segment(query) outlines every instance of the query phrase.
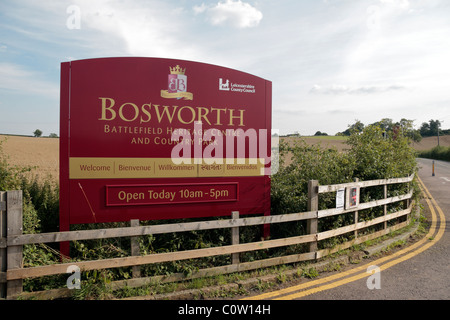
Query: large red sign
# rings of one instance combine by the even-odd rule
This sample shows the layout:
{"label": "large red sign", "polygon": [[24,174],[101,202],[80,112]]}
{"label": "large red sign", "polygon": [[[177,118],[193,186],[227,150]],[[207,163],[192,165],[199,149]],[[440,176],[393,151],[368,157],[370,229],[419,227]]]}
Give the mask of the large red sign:
{"label": "large red sign", "polygon": [[70,224],[127,221],[131,219],[150,220],[230,215],[233,210],[242,214],[270,214],[270,183],[267,168],[270,161],[271,97],[271,82],[246,73],[218,66],[189,61],[153,58],[100,58],[61,63],[60,170],[60,230],[68,230]]}

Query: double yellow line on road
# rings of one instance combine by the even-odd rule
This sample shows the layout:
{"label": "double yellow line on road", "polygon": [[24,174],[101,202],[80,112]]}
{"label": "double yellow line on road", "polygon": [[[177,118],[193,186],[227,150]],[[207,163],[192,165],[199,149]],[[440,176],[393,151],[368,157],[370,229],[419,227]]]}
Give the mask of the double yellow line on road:
{"label": "double yellow line on road", "polygon": [[[419,177],[418,179],[422,190],[426,195],[425,199],[430,209],[432,218],[430,229],[426,236],[414,244],[391,255],[376,260],[366,264],[347,271],[320,279],[314,280],[284,289],[266,293],[259,295],[246,298],[243,300],[260,300],[264,299],[283,300],[287,300],[298,299],[302,297],[330,289],[370,276],[372,274],[367,272],[368,267],[375,265],[382,271],[413,257],[433,246],[436,242],[440,240],[444,233],[446,222],[444,214],[442,210],[438,205]],[[438,211],[440,220],[439,229],[436,228],[438,222],[436,212],[434,208]]]}

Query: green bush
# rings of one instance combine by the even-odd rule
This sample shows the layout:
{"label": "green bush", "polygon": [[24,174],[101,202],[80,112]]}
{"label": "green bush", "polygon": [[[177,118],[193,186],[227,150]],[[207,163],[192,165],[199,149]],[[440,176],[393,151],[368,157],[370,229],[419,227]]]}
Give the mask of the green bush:
{"label": "green bush", "polygon": [[[29,175],[34,167],[21,167],[9,164],[9,158],[4,152],[2,146],[5,140],[0,141],[0,191],[15,190],[22,190],[23,194],[23,234],[30,234],[44,232],[42,221],[53,220],[47,227],[49,231],[57,231],[57,224],[59,205],[59,195],[58,188],[48,180],[39,183],[36,177],[30,180]],[[59,261],[59,255],[51,247],[44,245],[25,245],[23,251],[23,259],[24,267],[31,267],[46,264],[55,263]],[[33,279],[24,281],[24,290],[40,289],[47,288],[50,283],[54,283],[53,279]]]}
{"label": "green bush", "polygon": [[[309,145],[301,138],[290,144],[283,142],[280,143],[280,159],[282,159],[278,173],[271,178],[271,214],[283,214],[307,211],[308,189],[308,180],[318,180],[321,185],[342,183],[352,181],[355,164],[354,159],[344,152],[339,152],[335,149],[326,149],[322,148],[318,145]],[[306,222],[302,221],[300,222],[279,224],[271,226],[271,237],[278,238],[306,234]],[[319,209],[325,209],[330,206],[334,196],[330,194],[324,194],[320,196]],[[284,162],[291,162],[286,166]]]}
{"label": "green bush", "polygon": [[[417,172],[417,167],[414,150],[410,145],[409,138],[399,135],[395,136],[391,135],[383,136],[383,130],[375,125],[370,125],[361,132],[354,130],[347,141],[349,149],[344,152],[339,152],[335,149],[326,149],[319,146],[312,146],[299,139],[295,143],[288,144],[284,142],[280,142],[280,159],[284,160],[281,164],[278,173],[271,178],[271,208],[272,214],[282,214],[307,211],[307,186],[309,180],[318,180],[320,185],[325,185],[352,182],[356,177],[361,181],[405,177]],[[297,222],[274,225],[271,230],[274,237],[301,235],[306,232],[306,222]],[[353,214],[348,214],[319,219],[319,231],[333,229],[353,223]],[[384,187],[361,188],[361,203],[384,198]],[[319,196],[319,210],[335,207],[335,193],[326,193]],[[359,212],[359,221],[372,219],[383,214],[383,208],[373,208]],[[388,190],[388,197],[406,193],[410,186],[404,185],[389,185]],[[398,210],[398,207],[392,206],[391,210]]]}
{"label": "green bush", "polygon": [[353,158],[356,165],[354,172],[354,177],[358,177],[361,180],[368,180],[403,177],[408,176],[416,172],[417,166],[415,158],[416,154],[414,150],[410,145],[410,139],[401,135],[394,136],[391,132],[385,139],[382,129],[377,126],[372,125],[365,128],[361,134],[353,133],[346,142],[350,145],[349,155]]}
{"label": "green bush", "polygon": [[450,147],[436,146],[430,150],[419,152],[419,157],[431,159],[447,161],[450,161]]}
{"label": "green bush", "polygon": [[9,157],[4,153],[2,145],[7,140],[0,141],[0,190],[23,190],[23,201],[24,213],[23,217],[24,225],[24,233],[51,232],[58,231],[59,217],[59,186],[48,177],[44,179],[40,179],[36,176],[31,175],[35,167],[29,166],[23,167],[9,164]]}

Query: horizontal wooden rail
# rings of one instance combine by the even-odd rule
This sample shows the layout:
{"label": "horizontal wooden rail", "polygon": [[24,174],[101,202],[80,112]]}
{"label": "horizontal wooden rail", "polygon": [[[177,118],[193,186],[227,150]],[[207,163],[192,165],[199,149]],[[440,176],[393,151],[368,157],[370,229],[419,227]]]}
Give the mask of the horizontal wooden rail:
{"label": "horizontal wooden rail", "polygon": [[360,203],[357,207],[350,209],[344,210],[346,209],[330,209],[322,210],[318,211],[318,217],[321,218],[336,215],[348,213],[367,209],[383,205],[390,204],[401,201],[411,199],[413,194],[413,190],[410,190],[410,192],[404,195],[395,196],[389,198],[376,200],[369,202],[364,203]]}
{"label": "horizontal wooden rail", "polygon": [[385,216],[381,216],[377,218],[367,221],[360,222],[355,224],[353,224],[336,229],[331,230],[319,233],[318,236],[318,241],[322,240],[347,233],[357,230],[362,229],[387,221],[409,214],[411,211],[411,205],[409,208],[404,210],[389,214]]}
{"label": "horizontal wooden rail", "polygon": [[76,265],[83,271],[111,268],[123,267],[182,260],[200,258],[212,256],[260,250],[311,242],[318,241],[364,228],[403,216],[411,212],[412,205],[407,209],[384,216],[379,217],[372,220],[361,222],[340,228],[315,234],[272,240],[210,248],[172,252],[139,256],[133,256],[121,258],[106,259],[93,261],[84,261],[28,268],[10,269],[7,274],[7,280],[11,280],[38,277],[42,276],[66,273],[69,266]]}
{"label": "horizontal wooden rail", "polygon": [[329,248],[323,249],[318,251],[316,258],[318,259],[337,252],[341,250],[347,249],[354,245],[360,244],[366,241],[372,240],[383,236],[400,229],[406,227],[409,223],[409,221],[404,221],[382,230],[362,236],[358,236],[358,238],[353,239],[349,241],[343,242],[345,243],[335,245],[333,248]]}
{"label": "horizontal wooden rail", "polygon": [[193,222],[178,224],[169,224],[149,226],[102,229],[59,232],[38,234],[29,234],[13,236],[8,236],[7,241],[7,246],[14,246],[41,243],[48,243],[79,240],[86,240],[147,235],[152,234],[160,234],[172,232],[180,232],[204,230],[248,226],[296,221],[317,218],[317,211],[304,212],[288,214],[235,219],[217,220],[197,222]]}
{"label": "horizontal wooden rail", "polygon": [[384,179],[367,181],[355,182],[346,183],[342,184],[328,185],[318,186],[318,193],[334,192],[342,188],[351,187],[358,187],[362,188],[365,187],[369,187],[383,185],[403,183],[411,182],[414,178],[414,174],[408,177],[398,178]]}
{"label": "horizontal wooden rail", "polygon": [[348,210],[342,209],[330,209],[297,213],[236,219],[217,220],[198,222],[192,222],[180,224],[169,224],[150,226],[131,227],[106,229],[86,230],[60,232],[37,234],[29,234],[12,236],[8,236],[7,241],[7,246],[13,246],[31,244],[61,242],[65,241],[86,240],[122,237],[139,236],[153,234],[161,234],[171,232],[182,232],[248,226],[306,220],[314,218],[320,218],[357,211],[392,203],[412,198],[413,189],[407,194],[373,201],[365,203],[360,203],[359,206]]}
{"label": "horizontal wooden rail", "polygon": [[42,276],[66,273],[69,266],[76,265],[83,271],[99,269],[123,267],[182,260],[245,252],[298,244],[314,241],[318,238],[315,234],[273,240],[256,242],[236,245],[181,251],[172,252],[139,256],[133,256],[121,258],[106,259],[93,261],[75,262],[27,268],[10,269],[7,273],[7,281],[11,280],[38,277]]}

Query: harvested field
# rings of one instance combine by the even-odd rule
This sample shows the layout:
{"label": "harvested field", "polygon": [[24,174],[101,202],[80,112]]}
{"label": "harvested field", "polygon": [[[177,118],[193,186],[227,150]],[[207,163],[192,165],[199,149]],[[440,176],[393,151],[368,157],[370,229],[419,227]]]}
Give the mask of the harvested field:
{"label": "harvested field", "polygon": [[[340,137],[327,136],[323,137],[300,137],[310,144],[316,144],[320,143],[324,147],[328,147],[335,146],[339,152],[349,147],[345,143],[347,137]],[[425,137],[418,143],[413,142],[412,145],[413,148],[418,151],[429,150],[437,146],[437,135],[432,137]],[[446,135],[444,136],[440,136],[439,142],[441,146],[450,147],[450,135]],[[288,138],[282,138],[285,139],[299,139],[297,138],[290,137]]]}
{"label": "harvested field", "polygon": [[318,137],[314,136],[304,136],[300,137],[281,137],[282,141],[287,141],[288,143],[297,139],[301,139],[305,140],[305,142],[312,145],[317,145],[318,143],[321,147],[326,148],[331,148],[335,147],[338,151],[344,151],[342,150],[348,149],[348,147],[345,142],[347,141],[347,137],[341,136],[322,136]]}
{"label": "harvested field", "polygon": [[4,141],[2,145],[4,152],[9,158],[8,163],[12,165],[25,166],[36,166],[37,168],[32,170],[31,174],[39,176],[39,178],[45,178],[49,176],[55,181],[58,181],[59,177],[59,138],[42,138],[18,136],[10,136],[0,135],[0,141]]}
{"label": "harvested field", "polygon": [[[434,137],[427,137],[422,139],[421,142],[417,143],[413,143],[413,147],[418,151],[420,151],[429,150],[437,146],[437,136],[432,136]],[[450,147],[450,135],[446,135],[444,136],[440,136],[439,140],[440,146]]]}

